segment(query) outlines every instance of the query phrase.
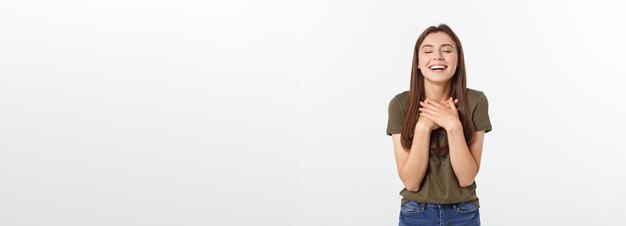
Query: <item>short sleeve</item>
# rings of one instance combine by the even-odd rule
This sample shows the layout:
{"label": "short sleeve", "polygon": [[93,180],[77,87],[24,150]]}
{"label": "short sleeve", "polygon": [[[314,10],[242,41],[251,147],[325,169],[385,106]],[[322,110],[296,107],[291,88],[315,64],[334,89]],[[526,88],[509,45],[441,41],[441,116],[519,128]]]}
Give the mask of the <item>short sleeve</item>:
{"label": "short sleeve", "polygon": [[388,119],[386,133],[390,136],[393,134],[401,134],[405,116],[401,105],[398,100],[398,96],[394,96],[396,97],[392,98],[389,104],[388,109]]}
{"label": "short sleeve", "polygon": [[492,128],[488,112],[488,101],[485,95],[481,92],[476,102],[476,106],[474,109],[472,116],[475,128],[475,131],[480,131],[484,130],[485,132],[486,133],[492,130]]}

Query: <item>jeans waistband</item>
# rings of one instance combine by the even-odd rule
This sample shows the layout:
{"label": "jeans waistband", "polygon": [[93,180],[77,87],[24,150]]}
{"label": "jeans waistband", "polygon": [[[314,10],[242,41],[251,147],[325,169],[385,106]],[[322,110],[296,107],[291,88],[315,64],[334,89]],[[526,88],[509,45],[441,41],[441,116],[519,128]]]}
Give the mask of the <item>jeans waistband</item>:
{"label": "jeans waistband", "polygon": [[455,203],[445,204],[428,203],[414,202],[420,205],[420,207],[425,208],[423,207],[441,208],[447,208],[445,207],[452,208],[456,208],[456,206],[464,202]]}

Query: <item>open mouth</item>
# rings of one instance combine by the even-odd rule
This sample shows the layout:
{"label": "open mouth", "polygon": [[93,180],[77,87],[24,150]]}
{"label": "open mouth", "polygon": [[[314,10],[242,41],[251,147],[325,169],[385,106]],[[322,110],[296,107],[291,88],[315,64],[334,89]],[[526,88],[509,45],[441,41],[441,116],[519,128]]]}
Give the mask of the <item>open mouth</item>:
{"label": "open mouth", "polygon": [[434,66],[430,66],[429,69],[436,72],[440,72],[445,70],[446,68],[447,70],[447,66],[445,65],[432,65]]}

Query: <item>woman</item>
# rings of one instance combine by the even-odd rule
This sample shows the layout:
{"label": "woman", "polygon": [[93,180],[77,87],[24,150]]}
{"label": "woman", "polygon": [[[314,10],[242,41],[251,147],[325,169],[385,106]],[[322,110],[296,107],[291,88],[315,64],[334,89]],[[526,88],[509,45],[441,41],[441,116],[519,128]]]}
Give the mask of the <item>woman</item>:
{"label": "woman", "polygon": [[400,193],[402,197],[399,220],[399,225],[480,225],[479,202],[475,191],[476,187],[474,180],[479,170],[484,137],[485,133],[492,130],[488,114],[488,101],[482,91],[466,88],[466,73],[462,46],[457,36],[446,24],[441,25],[428,27],[418,38],[414,50],[410,90],[395,95],[390,102],[387,132],[392,138],[398,174],[405,187]]}

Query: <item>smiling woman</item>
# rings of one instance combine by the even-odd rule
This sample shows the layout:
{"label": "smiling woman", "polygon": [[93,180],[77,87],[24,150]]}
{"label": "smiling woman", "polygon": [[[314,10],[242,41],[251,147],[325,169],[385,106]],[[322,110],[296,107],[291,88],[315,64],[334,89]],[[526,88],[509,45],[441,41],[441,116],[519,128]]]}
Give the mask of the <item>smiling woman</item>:
{"label": "smiling woman", "polygon": [[399,93],[392,98],[388,109],[389,113],[387,133],[392,139],[398,174],[405,187],[399,192],[402,196],[399,220],[399,225],[480,225],[479,204],[474,179],[479,171],[484,137],[484,133],[491,131],[491,124],[489,119],[487,98],[482,91],[466,88],[466,74],[462,46],[456,34],[445,24],[426,28],[417,40],[414,51],[410,90]]}

